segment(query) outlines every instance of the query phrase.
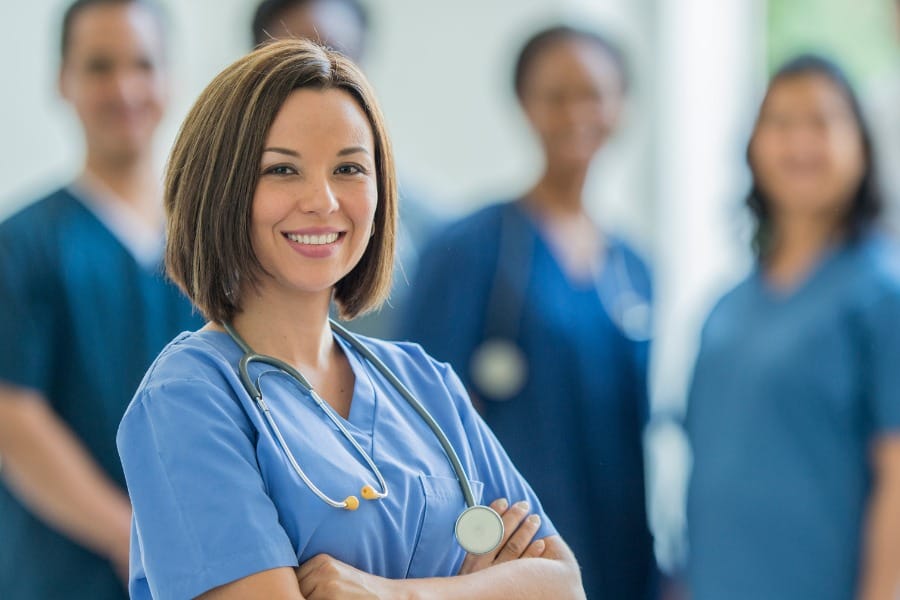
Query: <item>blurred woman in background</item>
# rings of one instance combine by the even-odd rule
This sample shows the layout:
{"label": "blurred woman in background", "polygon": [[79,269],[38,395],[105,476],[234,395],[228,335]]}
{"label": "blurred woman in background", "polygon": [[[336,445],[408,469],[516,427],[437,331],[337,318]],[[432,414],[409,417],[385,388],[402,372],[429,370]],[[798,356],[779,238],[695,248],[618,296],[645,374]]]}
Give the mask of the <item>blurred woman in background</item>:
{"label": "blurred woman in background", "polygon": [[559,25],[537,33],[521,48],[515,68],[515,93],[540,143],[545,161],[544,171],[531,188],[507,202],[492,205],[449,227],[424,251],[410,297],[404,337],[420,342],[433,355],[452,364],[480,404],[483,416],[538,494],[547,511],[578,557],[588,598],[646,599],[653,574],[652,543],[646,522],[641,434],[647,413],[646,364],[648,346],[650,284],[646,267],[626,244],[602,231],[585,210],[585,183],[592,161],[619,126],[628,82],[622,51],[596,33]]}
{"label": "blurred woman in background", "polygon": [[900,345],[900,289],[896,250],[873,230],[880,207],[869,137],[855,96],[842,71],[826,60],[806,55],[786,64],[772,79],[747,150],[754,183],[747,201],[756,220],[755,248],[759,262],[753,273],[720,301],[706,322],[689,400],[688,428],[695,459],[689,498],[690,578],[693,599],[895,599],[900,581]]}

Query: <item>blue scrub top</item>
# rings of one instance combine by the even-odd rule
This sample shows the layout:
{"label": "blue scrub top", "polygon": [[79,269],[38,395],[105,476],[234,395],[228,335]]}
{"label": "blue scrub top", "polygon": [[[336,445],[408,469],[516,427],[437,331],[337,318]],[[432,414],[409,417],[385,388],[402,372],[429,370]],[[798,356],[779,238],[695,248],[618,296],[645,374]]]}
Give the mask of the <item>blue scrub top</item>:
{"label": "blue scrub top", "polygon": [[880,434],[900,434],[900,257],[890,243],[871,235],[829,253],[804,283],[790,293],[777,293],[767,286],[759,269],[720,301],[706,322],[689,398],[687,426],[695,457],[689,498],[690,580],[694,600],[742,599],[793,600],[800,598],[848,600],[856,597],[864,517],[871,488],[871,441]]}
{"label": "blue scrub top", "polygon": [[[125,482],[115,446],[116,427],[150,362],[174,335],[201,323],[177,288],[165,280],[160,263],[149,269],[141,266],[94,214],[67,189],[62,189],[15,213],[0,226],[0,381],[40,392],[64,423],[69,426],[107,476],[124,488]],[[0,598],[7,600],[45,598],[80,598],[100,600],[126,597],[124,587],[106,560],[81,547],[45,525],[0,484]]]}
{"label": "blue scrub top", "polygon": [[[587,598],[642,600],[652,593],[654,574],[652,543],[646,518],[642,434],[648,411],[646,378],[648,343],[628,341],[612,322],[592,283],[573,283],[561,269],[536,223],[517,201],[489,206],[454,224],[433,240],[421,257],[419,270],[414,280],[401,337],[418,342],[438,359],[448,361],[460,374],[465,385],[480,395],[482,415],[541,499],[546,510],[580,562]],[[529,367],[524,389],[509,401],[492,401],[479,393],[470,376],[470,363],[476,348],[497,323],[486,323],[493,288],[503,290],[500,317],[506,318],[520,306],[514,341],[525,354]],[[643,262],[622,241],[611,238],[601,284],[607,292],[622,289],[617,261],[626,260],[630,284],[643,298],[650,298],[649,274]],[[524,239],[505,243],[500,232],[514,231]]]}
{"label": "blue scrub top", "polygon": [[[314,495],[292,469],[268,424],[241,384],[237,369],[242,352],[226,333],[205,331],[178,336],[152,365],[119,427],[118,444],[134,508],[130,591],[134,599],[190,598],[223,584],[272,567],[294,567],[323,552],[364,571],[393,579],[456,575],[465,555],[454,537],[454,524],[466,504],[449,460],[429,427],[376,369],[337,336],[356,376],[350,413],[344,424],[377,464],[389,486],[389,497],[378,501],[363,501],[355,512],[331,507]],[[471,405],[461,383],[449,367],[428,357],[419,346],[361,338],[420,400],[444,430],[470,478],[476,499],[486,503],[503,496],[514,502],[525,498],[544,519],[537,538],[556,534],[538,500]],[[295,457],[313,483],[334,500],[357,494],[365,483],[381,489],[365,462],[296,382],[271,366],[252,362],[249,375],[261,385],[263,396]]]}

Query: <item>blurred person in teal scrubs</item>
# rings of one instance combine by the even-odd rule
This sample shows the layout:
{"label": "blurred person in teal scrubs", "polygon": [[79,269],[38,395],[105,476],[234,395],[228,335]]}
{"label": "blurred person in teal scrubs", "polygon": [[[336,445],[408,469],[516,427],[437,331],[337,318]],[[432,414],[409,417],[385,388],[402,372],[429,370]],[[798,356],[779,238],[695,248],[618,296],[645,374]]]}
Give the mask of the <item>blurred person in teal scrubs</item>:
{"label": "blurred person in teal scrubs", "polygon": [[749,277],[721,299],[706,321],[689,396],[687,426],[695,460],[689,489],[688,524],[690,550],[689,579],[693,600],[796,600],[895,600],[900,592],[900,261],[897,245],[878,231],[875,224],[881,205],[869,135],[855,95],[841,69],[825,59],[806,55],[789,62],[771,79],[747,151],[754,182],[747,202],[756,220],[757,267]]}
{"label": "blurred person in teal scrubs", "polygon": [[75,180],[34,202],[0,224],[0,422],[3,485],[0,489],[0,597],[5,600],[58,598],[101,600],[126,598],[131,509],[115,444],[117,424],[151,360],[176,333],[200,324],[188,301],[162,274],[163,218],[157,170],[153,169],[152,140],[167,103],[163,17],[154,3],[135,0],[80,0],[71,4],[63,17],[59,90],[80,121],[86,149],[83,168]]}

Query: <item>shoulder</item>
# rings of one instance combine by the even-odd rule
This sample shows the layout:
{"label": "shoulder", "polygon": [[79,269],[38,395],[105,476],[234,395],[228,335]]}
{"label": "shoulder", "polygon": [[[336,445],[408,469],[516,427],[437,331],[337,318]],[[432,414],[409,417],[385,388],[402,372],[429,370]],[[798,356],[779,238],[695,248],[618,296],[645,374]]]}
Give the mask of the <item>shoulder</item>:
{"label": "shoulder", "polygon": [[408,388],[425,403],[430,398],[436,386],[450,393],[451,396],[456,396],[463,386],[450,365],[435,359],[424,350],[420,344],[412,342],[388,341],[357,335],[356,338],[361,342],[387,366],[398,378]]}
{"label": "shoulder", "polygon": [[496,234],[500,227],[504,213],[511,208],[511,202],[503,202],[488,205],[464,217],[451,222],[438,231],[429,245],[429,249],[434,250],[458,247],[465,242],[469,242],[473,239],[489,234]]}
{"label": "shoulder", "polygon": [[757,287],[758,268],[754,267],[753,271],[742,280],[722,294],[713,304],[705,320],[703,329],[705,333],[720,326],[724,323],[729,323],[742,318],[753,310],[753,290]]}
{"label": "shoulder", "polygon": [[171,401],[186,406],[201,398],[229,395],[237,379],[236,368],[239,352],[235,346],[233,357],[228,351],[229,347],[213,332],[182,332],[164,348],[150,366],[126,411],[123,420],[127,420],[130,414],[151,404]]}
{"label": "shoulder", "polygon": [[900,304],[900,242],[884,234],[876,232],[867,234],[855,243],[849,251],[852,275],[855,279],[853,287],[853,298],[865,306],[884,303]]}
{"label": "shoulder", "polygon": [[48,225],[62,218],[66,218],[71,215],[73,211],[80,209],[79,201],[65,188],[61,188],[26,205],[6,218],[0,225],[0,237],[17,236],[25,237],[35,231],[46,230]]}
{"label": "shoulder", "polygon": [[357,334],[352,335],[369,350],[389,368],[397,373],[402,382],[404,378],[400,374],[406,373],[427,374],[433,375],[444,371],[447,365],[431,357],[418,343],[406,341],[390,341]]}

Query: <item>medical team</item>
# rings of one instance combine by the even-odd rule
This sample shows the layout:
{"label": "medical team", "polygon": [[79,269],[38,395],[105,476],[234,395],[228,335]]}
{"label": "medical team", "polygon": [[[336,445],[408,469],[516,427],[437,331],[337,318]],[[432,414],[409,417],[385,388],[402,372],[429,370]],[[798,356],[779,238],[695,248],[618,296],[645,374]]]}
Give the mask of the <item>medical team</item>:
{"label": "medical team", "polygon": [[[330,311],[347,320],[379,308],[391,289],[395,253],[404,240],[391,146],[375,97],[359,68],[341,55],[298,39],[264,44],[220,73],[201,95],[182,126],[159,190],[149,150],[166,101],[165,18],[148,0],[77,0],[65,14],[61,39],[60,92],[80,116],[86,148],[84,170],[76,180],[0,223],[0,333],[21,343],[0,349],[0,598],[353,598],[652,598],[658,589],[646,522],[640,434],[648,414],[646,380],[651,301],[649,271],[628,244],[587,217],[582,184],[593,157],[619,125],[629,81],[625,57],[607,37],[566,25],[539,31],[522,47],[515,71],[514,90],[543,150],[545,170],[531,187],[446,229],[426,247],[406,302],[391,316],[408,315],[403,336],[424,346],[354,335],[329,322]],[[892,598],[900,580],[900,380],[892,366],[900,349],[900,254],[876,228],[878,196],[867,129],[853,91],[838,67],[815,56],[788,63],[772,80],[748,148],[758,269],[712,311],[695,368],[687,427],[697,458],[691,486],[691,586],[695,598]],[[366,25],[365,12],[352,0],[268,0],[260,4],[255,25],[273,37],[300,37],[305,18],[321,40],[330,23]],[[353,55],[354,42],[324,41]]]}

